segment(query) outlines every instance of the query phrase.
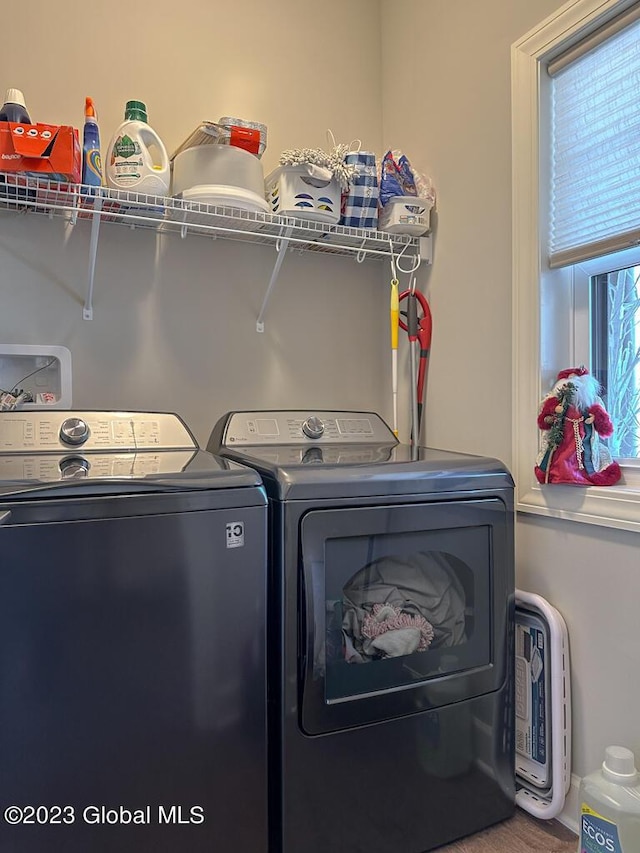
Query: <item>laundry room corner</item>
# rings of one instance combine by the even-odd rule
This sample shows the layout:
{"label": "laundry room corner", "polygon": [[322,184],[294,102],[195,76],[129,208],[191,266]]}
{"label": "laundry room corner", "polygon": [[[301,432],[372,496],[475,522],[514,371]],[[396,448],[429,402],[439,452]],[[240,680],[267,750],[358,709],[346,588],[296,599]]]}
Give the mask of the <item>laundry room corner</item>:
{"label": "laundry room corner", "polygon": [[[426,435],[429,445],[490,454],[512,464],[512,304],[511,45],[566,5],[552,0],[532,4],[522,0],[508,4],[495,0],[483,4],[383,0],[383,139],[398,138],[398,145],[412,150],[433,176],[439,194],[434,228],[434,262],[430,272],[427,292],[436,318],[427,403]],[[562,613],[567,623],[574,686],[572,783],[560,819],[575,831],[579,814],[578,787],[581,777],[600,765],[607,744],[622,743],[640,754],[640,742],[632,711],[640,702],[640,690],[629,674],[638,667],[635,602],[640,594],[640,577],[637,571],[637,533],[518,513],[516,528],[516,586],[542,596]],[[397,71],[397,56],[403,56],[405,86]]]}

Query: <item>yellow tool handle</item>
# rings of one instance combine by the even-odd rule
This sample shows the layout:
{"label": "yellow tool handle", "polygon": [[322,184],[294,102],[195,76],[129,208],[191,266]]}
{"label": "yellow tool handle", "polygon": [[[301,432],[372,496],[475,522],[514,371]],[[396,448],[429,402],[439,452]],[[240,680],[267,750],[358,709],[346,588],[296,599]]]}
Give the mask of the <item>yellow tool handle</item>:
{"label": "yellow tool handle", "polygon": [[391,282],[390,318],[391,330],[391,345],[392,349],[398,349],[399,311],[399,283],[397,279],[393,279]]}

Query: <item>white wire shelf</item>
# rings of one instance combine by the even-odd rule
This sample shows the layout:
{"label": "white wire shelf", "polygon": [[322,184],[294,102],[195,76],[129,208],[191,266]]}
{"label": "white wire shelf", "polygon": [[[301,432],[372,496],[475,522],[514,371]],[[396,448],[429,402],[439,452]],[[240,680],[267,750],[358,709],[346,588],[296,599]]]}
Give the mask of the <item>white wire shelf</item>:
{"label": "white wire shelf", "polygon": [[101,199],[100,217],[102,221],[115,222],[169,232],[202,234],[260,243],[272,243],[281,238],[287,225],[294,223],[288,242],[291,248],[340,254],[389,257],[392,250],[395,255],[418,253],[419,238],[342,226],[245,210],[186,201],[176,198],[146,195],[125,191],[46,181],[42,179],[4,173],[0,175],[0,209],[27,211],[52,216],[63,216],[74,221],[79,218],[91,218],[97,197]]}
{"label": "white wire shelf", "polygon": [[161,233],[177,233],[184,238],[190,234],[255,243],[276,245],[278,258],[257,323],[258,330],[263,331],[262,320],[268,297],[282,262],[282,256],[287,250],[352,256],[359,262],[372,258],[404,258],[402,264],[414,269],[422,262],[431,263],[431,239],[355,228],[228,207],[210,205],[169,197],[153,196],[113,189],[49,181],[42,177],[33,177],[11,173],[0,173],[0,210],[47,215],[51,217],[63,217],[74,224],[79,220],[91,220],[92,228],[87,296],[83,313],[85,319],[92,319],[93,281],[100,223],[116,223],[134,228],[152,229]]}

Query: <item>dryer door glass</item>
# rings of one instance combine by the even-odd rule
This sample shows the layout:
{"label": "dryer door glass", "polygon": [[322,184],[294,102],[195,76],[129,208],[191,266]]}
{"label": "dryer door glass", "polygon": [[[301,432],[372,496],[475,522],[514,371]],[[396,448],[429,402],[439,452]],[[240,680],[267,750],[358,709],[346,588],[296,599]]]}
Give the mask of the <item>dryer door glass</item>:
{"label": "dryer door glass", "polygon": [[303,562],[303,588],[301,623],[303,627],[303,722],[309,731],[324,731],[357,719],[360,723],[389,715],[384,706],[394,708],[392,715],[401,715],[463,699],[499,688],[504,678],[503,651],[506,641],[505,613],[512,584],[513,566],[507,543],[507,512],[501,500],[487,499],[412,505],[316,511],[306,516],[302,524]]}

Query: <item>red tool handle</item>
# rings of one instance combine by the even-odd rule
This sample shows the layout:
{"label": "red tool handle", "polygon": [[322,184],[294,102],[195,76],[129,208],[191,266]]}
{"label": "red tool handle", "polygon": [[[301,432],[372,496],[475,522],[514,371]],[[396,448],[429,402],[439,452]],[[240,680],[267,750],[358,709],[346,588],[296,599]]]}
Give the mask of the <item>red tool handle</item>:
{"label": "red tool handle", "polygon": [[[422,310],[423,316],[422,320],[420,322],[428,317],[430,327],[431,321],[431,313],[428,301],[424,295],[419,291],[415,290],[413,293],[413,297],[419,302]],[[411,290],[404,290],[399,296],[399,302],[410,297],[412,294]],[[409,330],[407,326],[400,318],[399,325],[405,331]]]}
{"label": "red tool handle", "polygon": [[[432,336],[432,316],[429,304],[425,296],[419,291],[404,290],[399,297],[399,303],[408,298],[407,313],[407,324],[399,317],[399,326],[408,333],[410,343],[417,340],[420,346],[419,366],[416,393],[418,401],[418,412],[420,420],[422,414],[424,390]],[[418,314],[416,300],[420,303],[423,315],[418,322],[417,332],[414,332],[414,325],[413,316]]]}

